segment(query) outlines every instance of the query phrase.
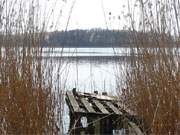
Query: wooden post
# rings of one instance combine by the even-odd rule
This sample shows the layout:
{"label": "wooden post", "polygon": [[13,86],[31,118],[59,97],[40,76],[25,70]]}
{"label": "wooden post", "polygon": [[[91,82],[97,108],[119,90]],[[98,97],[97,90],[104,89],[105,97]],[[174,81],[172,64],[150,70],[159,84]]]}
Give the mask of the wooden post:
{"label": "wooden post", "polygon": [[92,122],[93,122],[93,121],[92,117],[88,117],[90,118],[87,118],[87,122],[90,123],[92,123],[88,125],[87,130],[88,134],[95,134],[94,130],[94,126]]}
{"label": "wooden post", "polygon": [[105,119],[101,120],[101,134],[106,134],[110,135],[113,134],[112,120],[110,119]]}
{"label": "wooden post", "polygon": [[80,119],[81,116],[79,115],[73,115],[71,112],[70,115],[70,121],[69,132],[68,130],[69,134],[73,135],[77,135],[80,134],[80,133],[82,129],[82,127],[81,129],[82,125]]}
{"label": "wooden post", "polygon": [[[113,129],[116,130],[124,129],[124,132],[128,134],[129,132],[133,131],[139,134],[141,134],[141,130],[138,123],[138,119],[131,115],[125,110],[120,107],[114,98],[108,97],[106,93],[104,93],[102,97],[98,96],[98,92],[95,92],[95,94],[79,93],[76,92],[76,89],[73,89],[73,91],[67,91],[66,94],[66,101],[69,107],[70,113],[70,119],[69,134],[75,135],[94,134],[98,135],[102,134],[106,134],[110,135],[113,134]],[[81,117],[83,117],[86,116],[88,125],[86,126],[88,127],[83,127],[81,121]],[[98,119],[102,119],[100,120],[98,122]]]}
{"label": "wooden post", "polygon": [[[94,124],[95,129],[93,130],[95,130],[95,134],[98,135],[102,134],[100,132],[100,121],[96,121]],[[99,119],[99,118],[98,116],[95,120]]]}

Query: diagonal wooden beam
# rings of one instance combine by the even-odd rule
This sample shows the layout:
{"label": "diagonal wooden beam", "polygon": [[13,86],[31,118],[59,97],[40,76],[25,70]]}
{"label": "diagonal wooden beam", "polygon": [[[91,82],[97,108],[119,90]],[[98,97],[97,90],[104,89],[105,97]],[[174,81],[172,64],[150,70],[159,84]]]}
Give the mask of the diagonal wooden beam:
{"label": "diagonal wooden beam", "polygon": [[92,113],[96,113],[96,112],[92,107],[90,103],[85,99],[87,98],[81,98],[81,101],[85,107],[88,111],[88,112]]}
{"label": "diagonal wooden beam", "polygon": [[104,102],[106,103],[108,107],[112,109],[114,113],[120,115],[118,114],[122,115],[122,112],[119,111],[118,108],[117,108],[110,102]]}
{"label": "diagonal wooden beam", "polygon": [[103,104],[102,104],[97,100],[93,100],[93,101],[97,107],[98,107],[101,112],[105,114],[109,114],[108,110],[105,108]]}
{"label": "diagonal wooden beam", "polygon": [[138,135],[144,135],[144,134],[138,126],[134,123],[130,121],[128,122],[130,123],[128,123],[131,127],[136,133]]}
{"label": "diagonal wooden beam", "polygon": [[77,101],[76,100],[72,92],[71,91],[67,91],[66,93],[67,97],[68,98],[70,103],[72,107],[74,112],[80,112],[80,108]]}

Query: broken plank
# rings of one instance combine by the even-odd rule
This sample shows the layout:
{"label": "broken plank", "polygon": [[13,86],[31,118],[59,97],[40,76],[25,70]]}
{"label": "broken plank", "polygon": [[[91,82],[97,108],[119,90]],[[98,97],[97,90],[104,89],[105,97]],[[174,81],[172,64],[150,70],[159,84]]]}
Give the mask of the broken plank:
{"label": "broken plank", "polygon": [[124,104],[123,104],[120,102],[116,102],[117,106],[122,109],[123,107],[124,109]]}
{"label": "broken plank", "polygon": [[123,114],[110,102],[105,102],[109,108],[111,108],[115,114]]}
{"label": "broken plank", "polygon": [[88,112],[92,113],[96,113],[96,112],[92,107],[88,101],[84,98],[81,98],[81,102],[83,103],[85,107],[88,111]]}
{"label": "broken plank", "polygon": [[80,108],[77,101],[76,100],[72,92],[71,91],[67,91],[66,93],[72,107],[74,112],[79,112],[80,110]]}
{"label": "broken plank", "polygon": [[129,120],[129,124],[134,131],[135,131],[137,135],[144,135],[140,128],[134,123],[130,121]]}
{"label": "broken plank", "polygon": [[127,108],[129,107],[125,106],[125,104],[118,102],[116,103],[119,109],[124,111],[130,114],[131,115],[136,115],[136,113],[129,109]]}
{"label": "broken plank", "polygon": [[93,100],[93,101],[97,107],[98,107],[101,112],[105,114],[109,114],[108,110],[105,108],[103,104],[102,104],[97,100]]}

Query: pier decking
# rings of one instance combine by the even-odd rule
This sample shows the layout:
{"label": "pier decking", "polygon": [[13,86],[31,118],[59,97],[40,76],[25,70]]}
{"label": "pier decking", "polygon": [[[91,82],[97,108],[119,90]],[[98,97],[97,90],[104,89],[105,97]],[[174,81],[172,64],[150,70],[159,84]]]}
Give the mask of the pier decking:
{"label": "pier decking", "polygon": [[[121,133],[121,132],[134,134],[141,135],[143,134],[141,125],[143,121],[136,116],[127,112],[128,111],[124,110],[123,106],[117,97],[107,95],[107,93],[98,94],[97,90],[93,93],[87,93],[77,92],[75,88],[71,91],[67,91],[66,94],[66,101],[70,111],[70,119],[69,134],[112,134],[116,132]],[[86,119],[86,122],[83,122],[83,118]],[[85,123],[86,126],[83,126],[83,123]]]}

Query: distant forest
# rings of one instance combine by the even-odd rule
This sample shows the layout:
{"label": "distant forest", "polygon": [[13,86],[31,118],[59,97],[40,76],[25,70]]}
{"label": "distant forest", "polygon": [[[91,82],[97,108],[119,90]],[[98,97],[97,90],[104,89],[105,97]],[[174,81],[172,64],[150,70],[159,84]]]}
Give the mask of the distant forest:
{"label": "distant forest", "polygon": [[94,30],[78,30],[62,31],[58,31],[52,32],[47,34],[45,42],[44,41],[43,46],[47,46],[64,47],[129,47],[131,43],[130,36],[130,32],[126,31],[110,30],[92,29]]}
{"label": "distant forest", "polygon": [[[97,29],[94,29],[90,30],[78,30],[62,31],[58,31],[47,33],[44,42],[41,44],[44,46],[64,47],[85,47],[83,48],[90,47],[94,47],[92,48],[99,47],[132,47],[133,45],[133,41],[137,41],[135,42],[140,46],[145,44],[150,47],[156,47],[160,44],[159,43],[158,41],[155,45],[152,41],[156,39],[158,38],[156,37],[161,37],[161,39],[165,41],[165,39],[167,44],[168,42],[168,45],[173,45],[172,43],[176,40],[172,37],[167,34],[159,34],[151,32],[146,33],[138,32],[127,31],[119,30],[109,30]],[[136,37],[131,36],[136,34]],[[157,36],[152,36],[152,35],[156,35]],[[135,39],[132,38],[137,38]]]}

